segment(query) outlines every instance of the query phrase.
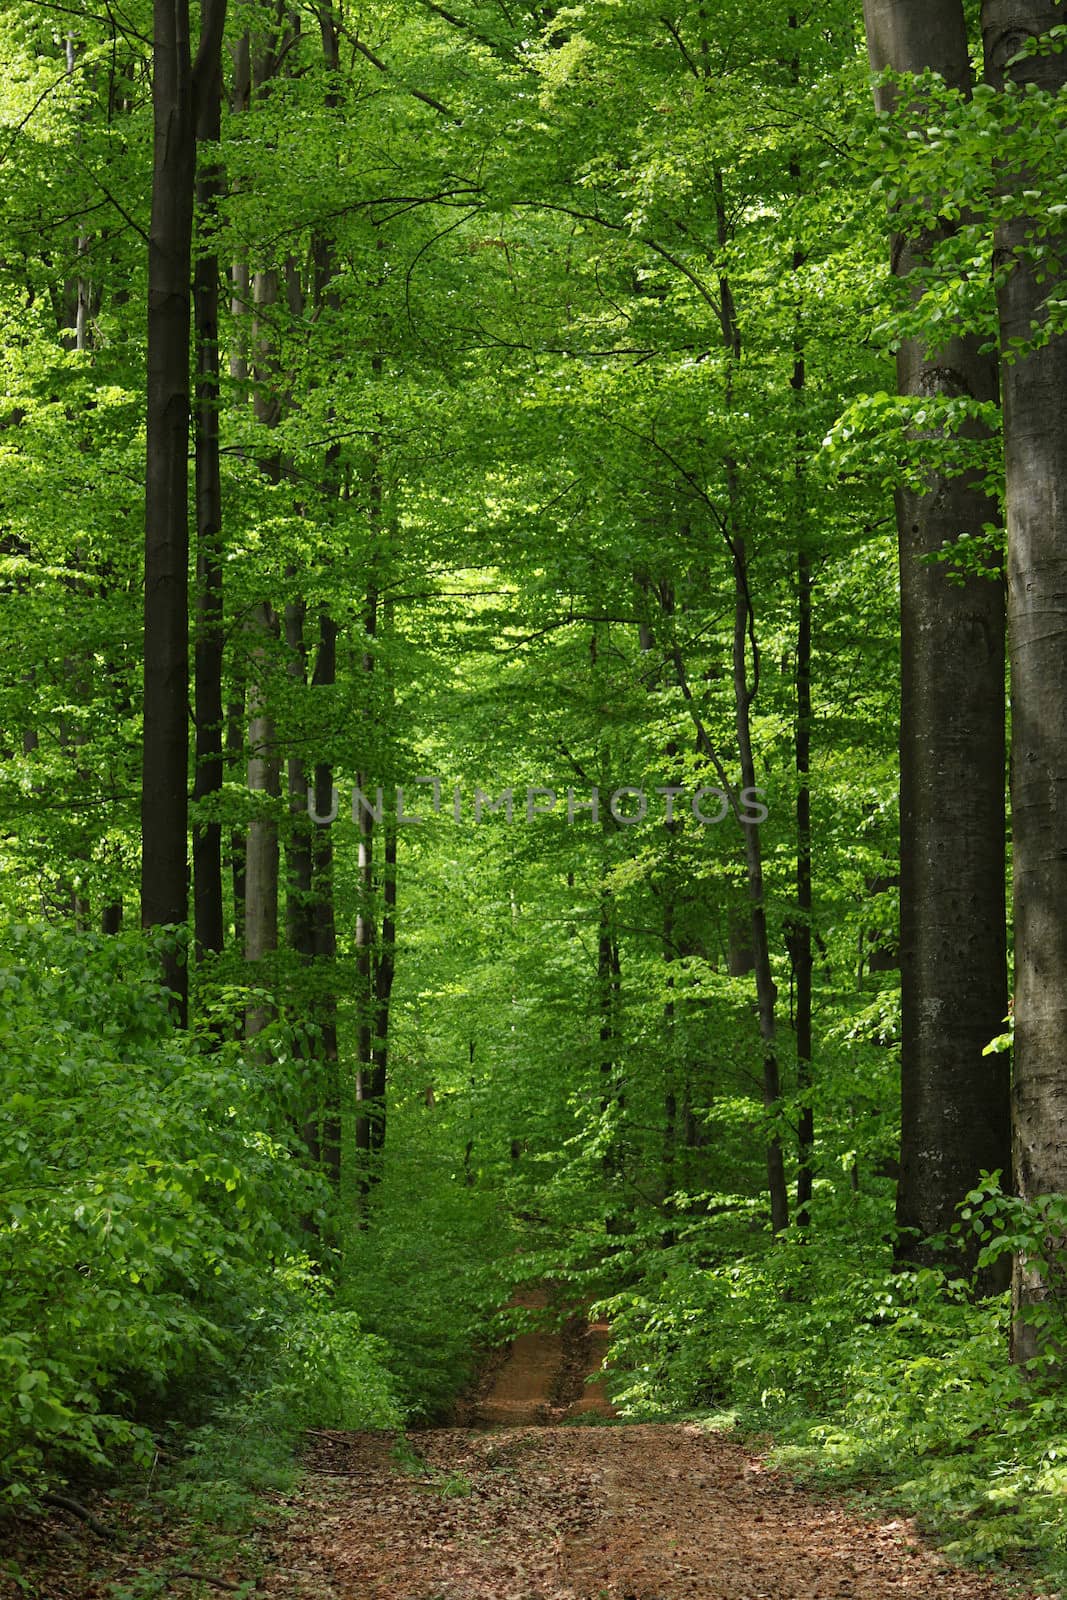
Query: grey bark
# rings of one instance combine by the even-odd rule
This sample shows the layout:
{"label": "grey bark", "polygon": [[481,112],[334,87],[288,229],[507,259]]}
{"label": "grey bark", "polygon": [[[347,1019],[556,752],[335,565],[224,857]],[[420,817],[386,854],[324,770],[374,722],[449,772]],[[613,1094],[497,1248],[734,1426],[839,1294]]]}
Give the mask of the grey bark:
{"label": "grey bark", "polygon": [[[277,949],[278,931],[279,848],[277,820],[270,803],[278,798],[280,790],[280,768],[267,685],[278,624],[267,602],[257,606],[248,625],[251,638],[251,667],[248,697],[249,731],[248,786],[253,798],[260,801],[261,809],[248,826],[245,862],[245,958],[250,963],[262,962]],[[255,1037],[270,1021],[274,1012],[270,1005],[258,999],[245,1010],[245,1037]]]}
{"label": "grey bark", "polygon": [[[262,961],[278,948],[279,834],[276,809],[270,803],[280,798],[280,763],[271,704],[270,681],[274,668],[273,647],[278,635],[278,620],[270,604],[264,600],[255,607],[246,625],[251,641],[248,699],[249,729],[248,787],[253,797],[264,797],[248,828],[245,867],[245,958],[250,962]],[[252,280],[253,321],[252,342],[255,383],[253,406],[257,422],[268,432],[276,427],[283,407],[278,388],[272,320],[278,300],[278,274],[273,268],[255,271]],[[246,1012],[245,1031],[248,1038],[263,1030],[274,1013],[270,1006],[257,1000]],[[266,479],[277,484],[281,475],[281,459],[277,448],[268,449],[258,462]]]}
{"label": "grey bark", "polygon": [[[924,492],[899,491],[896,498],[901,590],[901,841],[902,1133],[897,1215],[902,1259],[926,1265],[939,1259],[927,1240],[953,1224],[956,1206],[985,1170],[1006,1170],[1010,1163],[1008,1082],[1003,1062],[982,1049],[1002,1029],[1006,1006],[1004,870],[1004,601],[1000,574],[951,583],[944,564],[921,559],[997,520],[997,508],[969,478],[931,474]],[[967,33],[962,0],[864,0],[871,68],[917,73],[929,67],[963,95],[971,92]],[[996,366],[973,336],[952,335],[934,351],[907,340],[898,355],[898,391],[909,396],[969,396],[985,402],[997,398]],[[938,235],[893,239],[893,270],[904,276],[928,259]],[[875,94],[880,110],[892,110],[896,91],[882,86]]]}
{"label": "grey bark", "polygon": [[[1002,366],[1008,518],[1008,595],[1012,716],[1012,812],[1015,925],[1014,1155],[1018,1192],[1026,1199],[1067,1192],[1067,1071],[1063,1049],[1067,1023],[1067,495],[1067,340],[1060,336]],[[982,22],[987,79],[1000,89],[1008,78],[1061,96],[1067,79],[1067,57],[1047,54],[1008,65],[1024,41],[1064,21],[1062,4],[984,0]],[[995,241],[1001,349],[1016,340],[1028,341],[1053,285],[1039,283],[1024,242],[1030,225],[1025,218],[1002,224]],[[1014,1276],[1014,1356],[1023,1364],[1049,1344],[1024,1315],[1055,1293],[1062,1300],[1065,1284],[1048,1282],[1025,1258],[1017,1259]],[[1028,186],[1025,172],[1001,170],[1001,187],[1017,191]]]}
{"label": "grey bark", "polygon": [[[384,1122],[384,1109],[374,1059],[376,1001],[375,996],[375,952],[376,936],[374,855],[376,823],[369,806],[373,799],[373,774],[361,771],[356,778],[361,791],[367,792],[368,806],[360,806],[357,891],[358,897],[355,929],[356,973],[358,998],[355,1141],[361,1194],[367,1196],[377,1176],[374,1154],[384,1139],[384,1128],[377,1125]],[[362,653],[362,670],[369,683],[375,671],[374,642],[378,625],[378,592],[373,580],[368,589],[364,615],[364,630],[367,646]],[[372,475],[371,498],[375,523],[380,527],[380,480],[375,469]]]}
{"label": "grey bark", "polygon": [[[341,1159],[341,1125],[335,981],[332,974],[336,958],[336,935],[333,886],[333,848],[330,826],[316,827],[313,845],[313,918],[315,958],[329,971],[321,1003],[320,1024],[324,1083],[322,1113],[307,1130],[307,1140],[313,1160],[321,1163],[336,1185],[340,1181]],[[331,688],[336,678],[337,626],[326,613],[320,614],[319,641],[312,681],[312,688]],[[330,815],[333,780],[332,768],[324,762],[315,767],[315,809],[318,816]]]}

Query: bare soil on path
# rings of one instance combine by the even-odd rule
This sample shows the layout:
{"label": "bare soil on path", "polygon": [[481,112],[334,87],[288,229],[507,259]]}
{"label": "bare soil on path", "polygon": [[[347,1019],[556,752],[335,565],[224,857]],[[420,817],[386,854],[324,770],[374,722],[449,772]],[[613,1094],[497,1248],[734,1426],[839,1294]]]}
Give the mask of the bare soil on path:
{"label": "bare soil on path", "polygon": [[402,1471],[379,1436],[317,1439],[298,1520],[277,1550],[277,1564],[265,1583],[266,1593],[289,1600],[817,1600],[1006,1600],[1009,1590],[990,1578],[962,1572],[921,1546],[907,1522],[866,1522],[838,1505],[809,1497],[734,1441],[683,1424],[592,1427],[520,1427],[491,1432],[438,1430],[410,1436],[421,1463]]}
{"label": "bare soil on path", "polygon": [[402,1463],[390,1441],[371,1435],[318,1434],[311,1442],[302,1502],[287,1537],[276,1545],[264,1591],[283,1600],[1005,1600],[1011,1591],[993,1579],[961,1571],[921,1544],[909,1522],[864,1520],[841,1506],[806,1494],[742,1445],[692,1424],[559,1427],[574,1418],[609,1421],[611,1408],[601,1383],[584,1381],[601,1366],[609,1331],[573,1316],[560,1333],[524,1332],[492,1371],[488,1389],[462,1416],[471,1426],[410,1434],[411,1456]]}

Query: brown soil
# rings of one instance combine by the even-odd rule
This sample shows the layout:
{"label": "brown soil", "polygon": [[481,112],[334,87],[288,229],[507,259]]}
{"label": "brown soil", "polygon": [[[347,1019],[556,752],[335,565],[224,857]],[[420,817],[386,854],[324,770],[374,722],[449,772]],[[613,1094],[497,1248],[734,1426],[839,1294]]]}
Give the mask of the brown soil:
{"label": "brown soil", "polygon": [[[991,1578],[960,1572],[920,1543],[910,1522],[872,1522],[805,1494],[744,1447],[695,1425],[557,1426],[574,1418],[612,1416],[603,1381],[585,1382],[602,1367],[609,1330],[577,1313],[557,1332],[523,1332],[488,1369],[482,1395],[469,1403],[462,1427],[411,1435],[416,1457],[403,1465],[380,1436],[318,1435],[310,1452],[303,1504],[288,1537],[278,1543],[263,1591],[279,1600],[932,1600],[1006,1600],[1009,1590]],[[547,1301],[535,1290],[516,1303],[536,1310]]]}
{"label": "brown soil", "polygon": [[[960,1572],[921,1544],[906,1521],[867,1522],[837,1505],[809,1497],[739,1444],[686,1424],[595,1427],[509,1427],[496,1431],[436,1430],[411,1436],[420,1459],[403,1470],[391,1456],[388,1441],[368,1436],[318,1438],[310,1460],[303,1504],[289,1536],[277,1543],[271,1570],[258,1591],[283,1600],[934,1600],[1007,1600],[1008,1590],[991,1578]],[[523,1404],[532,1403],[523,1356]]]}
{"label": "brown soil", "polygon": [[[551,1328],[518,1334],[500,1358],[491,1363],[482,1392],[461,1409],[461,1419],[466,1426],[481,1427],[533,1425],[551,1425],[582,1415],[613,1416],[614,1412],[602,1378],[587,1379],[599,1373],[608,1349],[609,1333],[606,1323],[589,1324],[583,1312],[572,1313],[557,1332]],[[519,1293],[512,1304],[536,1312],[546,1312],[550,1301],[544,1290],[536,1289]]]}

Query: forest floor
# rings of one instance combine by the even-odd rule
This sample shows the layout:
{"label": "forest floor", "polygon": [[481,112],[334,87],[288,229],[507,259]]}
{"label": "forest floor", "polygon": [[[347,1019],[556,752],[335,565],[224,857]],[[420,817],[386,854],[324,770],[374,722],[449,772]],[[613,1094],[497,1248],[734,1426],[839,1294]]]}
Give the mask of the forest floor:
{"label": "forest floor", "polygon": [[909,1520],[871,1520],[838,1502],[803,1490],[747,1446],[695,1424],[614,1424],[605,1390],[595,1377],[606,1349],[608,1330],[573,1316],[560,1332],[523,1333],[486,1368],[480,1390],[460,1407],[461,1426],[413,1432],[399,1445],[388,1435],[318,1431],[309,1436],[301,1486],[232,1558],[205,1578],[184,1540],[153,1562],[147,1549],[136,1563],[140,1580],[157,1573],[161,1587],[127,1587],[131,1569],[75,1573],[69,1552],[53,1567],[53,1582],[20,1590],[50,1600],[90,1600],[146,1594],[271,1596],[276,1600],[816,1600],[1004,1600],[1019,1593],[990,1577],[963,1571],[923,1544]]}
{"label": "forest floor", "polygon": [[[300,1513],[274,1551],[277,1557],[264,1592],[284,1600],[816,1600],[1005,1600],[1010,1590],[988,1577],[965,1573],[922,1544],[908,1520],[867,1521],[837,1503],[808,1495],[743,1445],[695,1424],[615,1425],[604,1385],[595,1377],[607,1348],[608,1328],[575,1317],[558,1333],[519,1335],[461,1417],[466,1426],[409,1434],[412,1455],[401,1462],[379,1436],[319,1435],[311,1443]],[[575,1420],[607,1425],[566,1427]]]}

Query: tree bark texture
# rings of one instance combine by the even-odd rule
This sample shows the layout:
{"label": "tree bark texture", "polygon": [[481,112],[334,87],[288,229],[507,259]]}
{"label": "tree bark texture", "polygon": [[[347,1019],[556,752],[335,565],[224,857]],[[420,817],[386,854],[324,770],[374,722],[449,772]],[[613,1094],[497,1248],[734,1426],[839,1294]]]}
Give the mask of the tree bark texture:
{"label": "tree bark texture", "polygon": [[[277,621],[267,603],[258,605],[248,626],[253,639],[250,682],[248,698],[249,730],[248,786],[253,798],[260,801],[263,813],[254,815],[248,829],[245,862],[245,958],[250,963],[261,962],[278,948],[279,855],[278,823],[270,805],[280,794],[280,765],[267,687],[274,641],[277,635]],[[245,1037],[252,1037],[263,1030],[272,1018],[273,1010],[265,1001],[257,1000],[246,1010]]]}
{"label": "tree bark texture", "polygon": [[[218,256],[210,246],[196,254],[193,295],[196,374],[194,401],[194,431],[197,577],[194,664],[195,768],[193,802],[221,793],[223,781],[223,595],[222,500],[219,421],[220,379]],[[222,39],[226,0],[210,0],[203,9],[202,32],[208,46],[195,96],[195,127],[197,146],[203,148],[203,164],[197,180],[197,198],[209,226],[224,191],[224,175],[216,155],[207,152],[220,139],[222,90]],[[222,876],[221,821],[197,821],[193,833],[193,886],[195,950],[198,958],[209,952],[221,952],[224,940]]]}
{"label": "tree bark texture", "polygon": [[[983,1172],[1010,1166],[1009,1087],[1004,1060],[981,1052],[1001,1029],[1007,1008],[1004,881],[1004,598],[1000,573],[950,582],[944,563],[922,559],[998,520],[996,507],[969,478],[931,474],[923,493],[901,490],[896,496],[901,594],[901,767],[900,796],[902,1044],[902,1142],[897,1207],[901,1259],[925,1265],[939,1258],[925,1241],[952,1226],[956,1207]],[[962,0],[864,0],[871,69],[915,73],[931,68],[962,95],[971,92],[968,41]],[[998,397],[995,364],[972,335],[952,335],[934,351],[915,338],[904,342],[898,354],[898,390],[905,397],[966,396],[985,402]],[[893,238],[893,271],[904,277],[928,260],[938,236],[932,233],[916,238]],[[890,111],[898,90],[883,85],[875,92],[879,110]]]}
{"label": "tree bark texture", "polygon": [[[144,927],[185,924],[187,916],[188,728],[188,485],[190,282],[195,166],[195,136],[188,0],[154,0],[153,91],[154,136],[148,279],[144,641],[144,724],[142,790],[141,916]],[[187,972],[174,945],[165,962],[165,978],[176,997],[180,1020],[185,1023],[187,1004]]]}
{"label": "tree bark texture", "polygon": [[[1067,400],[1067,340],[1059,337],[1002,365],[1008,518],[1008,599],[1012,716],[1012,803],[1015,929],[1014,1159],[1018,1191],[1025,1199],[1067,1192],[1067,885]],[[987,79],[1001,89],[1007,78],[1061,95],[1067,80],[1067,58],[1050,53],[1009,64],[1026,40],[1064,22],[1063,4],[986,0],[981,9]],[[1014,340],[1029,340],[1055,278],[1042,285],[1026,247],[1027,219],[1003,223],[997,235],[995,261],[1002,351]],[[1028,1361],[1048,1343],[1024,1313],[1063,1291],[1020,1257],[1014,1272],[1014,1354],[1019,1363]],[[1028,186],[1025,172],[1002,170],[1001,187],[1016,191]]]}

